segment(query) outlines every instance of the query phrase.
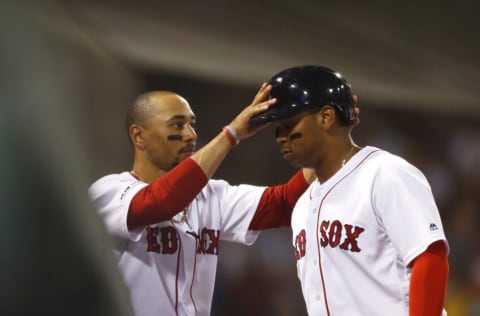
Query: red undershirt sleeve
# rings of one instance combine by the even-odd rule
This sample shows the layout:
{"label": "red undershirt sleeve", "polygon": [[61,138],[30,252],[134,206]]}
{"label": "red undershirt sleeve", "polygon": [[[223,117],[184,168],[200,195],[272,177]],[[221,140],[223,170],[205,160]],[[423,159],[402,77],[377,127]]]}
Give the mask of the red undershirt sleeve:
{"label": "red undershirt sleeve", "polygon": [[446,246],[443,241],[437,241],[431,245],[427,250],[416,258],[413,262],[413,267],[410,284],[410,297],[409,316],[438,316],[442,314],[442,310],[445,304],[447,284],[449,269]]}
{"label": "red undershirt sleeve", "polygon": [[203,171],[194,160],[188,158],[175,167],[163,176],[159,178],[142,189],[132,199],[127,217],[127,225],[129,229],[146,226],[163,221],[168,220],[189,205],[196,196],[208,182],[208,178]]}
{"label": "red undershirt sleeve", "polygon": [[300,169],[286,184],[277,186],[268,187],[264,192],[261,198],[255,214],[250,224],[249,229],[254,230],[260,230],[285,226],[289,226],[291,219],[291,213],[296,202],[309,185],[304,178],[302,169]]}

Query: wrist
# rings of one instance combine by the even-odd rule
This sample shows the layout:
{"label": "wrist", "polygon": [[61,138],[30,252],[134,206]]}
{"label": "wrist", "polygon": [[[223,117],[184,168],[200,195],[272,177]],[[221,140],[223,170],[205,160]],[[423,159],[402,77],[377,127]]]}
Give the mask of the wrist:
{"label": "wrist", "polygon": [[230,143],[232,147],[236,147],[239,144],[240,140],[239,136],[238,135],[234,129],[229,125],[227,125],[223,127],[222,131],[226,136]]}

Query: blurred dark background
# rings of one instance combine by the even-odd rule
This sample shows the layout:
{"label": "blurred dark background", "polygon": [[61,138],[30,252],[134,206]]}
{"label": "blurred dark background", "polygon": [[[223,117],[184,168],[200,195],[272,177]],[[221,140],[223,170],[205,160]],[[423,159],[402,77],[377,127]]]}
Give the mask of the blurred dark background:
{"label": "blurred dark background", "polygon": [[[245,106],[249,104],[261,83],[282,69],[301,64],[320,64],[339,70],[350,82],[360,101],[361,123],[352,134],[358,144],[378,146],[404,157],[423,171],[432,185],[450,245],[450,273],[447,307],[450,316],[480,315],[480,94],[478,79],[480,74],[479,5],[474,1],[341,1],[135,1],[2,1],[0,5],[0,122],[2,147],[0,154],[1,195],[0,264],[1,268],[0,315],[46,314],[51,315],[130,315],[125,293],[109,250],[110,242],[86,195],[87,186],[102,175],[128,170],[133,160],[123,125],[124,113],[137,94],[150,89],[171,90],[183,95],[190,103],[198,118],[199,147],[207,142]],[[212,315],[306,315],[295,265],[289,228],[263,232],[255,245],[248,247],[224,243],[221,247]],[[271,129],[266,129],[231,152],[215,176],[233,184],[244,183],[271,185],[286,181],[296,170],[281,158]]]}

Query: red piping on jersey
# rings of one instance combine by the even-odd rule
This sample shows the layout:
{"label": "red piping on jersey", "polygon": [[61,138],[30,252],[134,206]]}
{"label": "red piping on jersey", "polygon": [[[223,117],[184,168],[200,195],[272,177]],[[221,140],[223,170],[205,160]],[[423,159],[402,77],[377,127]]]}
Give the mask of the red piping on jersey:
{"label": "red piping on jersey", "polygon": [[190,290],[190,295],[192,302],[194,306],[195,312],[197,312],[197,308],[194,300],[192,290],[193,292],[193,283],[195,279],[196,267],[196,263],[198,244],[198,240],[199,239],[195,238],[196,243],[195,244],[194,262],[194,266],[192,278]]}
{"label": "red piping on jersey", "polygon": [[180,257],[182,245],[180,236],[179,236],[177,231],[175,230],[176,231],[179,242],[179,246],[177,258],[176,280],[175,285],[175,311],[177,316],[178,316],[178,291],[179,273]]}
{"label": "red piping on jersey", "polygon": [[[330,312],[329,310],[327,297],[325,284],[322,267],[321,260],[320,246],[318,233],[319,229],[320,211],[323,203],[325,199],[332,190],[341,182],[356,170],[370,155],[378,151],[378,149],[371,152],[359,162],[356,166],[329,189],[322,199],[319,206],[318,210],[317,221],[316,234],[316,238],[318,254],[319,270],[322,283],[325,305],[328,316],[330,316]],[[312,200],[311,192],[310,197]]]}

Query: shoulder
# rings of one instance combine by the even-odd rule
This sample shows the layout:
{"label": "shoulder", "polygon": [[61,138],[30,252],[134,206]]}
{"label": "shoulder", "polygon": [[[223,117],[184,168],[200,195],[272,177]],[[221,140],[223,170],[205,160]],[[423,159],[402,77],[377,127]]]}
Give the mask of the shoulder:
{"label": "shoulder", "polygon": [[129,172],[123,172],[123,173],[107,175],[94,182],[88,189],[88,194],[96,207],[101,209],[114,202],[123,203],[130,200],[141,189],[147,185],[146,183],[139,181],[132,176],[131,176]]}
{"label": "shoulder", "polygon": [[113,183],[123,182],[126,181],[134,179],[134,178],[130,176],[128,172],[121,172],[123,173],[110,174],[102,177],[93,182],[90,187],[96,187],[106,185]]}
{"label": "shoulder", "polygon": [[366,151],[365,155],[368,156],[367,162],[371,164],[376,166],[377,169],[382,170],[389,170],[402,169],[406,168],[418,169],[404,158],[400,156],[379,148],[371,146],[368,146],[363,149]]}
{"label": "shoulder", "polygon": [[267,186],[261,186],[246,184],[242,184],[234,185],[224,180],[210,179],[207,184],[203,189],[201,193],[204,195],[212,196],[213,195],[221,195],[230,196],[248,194],[252,193],[257,194],[258,192],[263,193]]}
{"label": "shoulder", "polygon": [[409,179],[414,179],[421,182],[425,183],[427,181],[423,173],[414,165],[401,156],[374,147],[369,147],[370,149],[374,148],[377,150],[371,155],[370,164],[375,169],[375,174],[377,175],[377,179],[381,179],[389,181],[394,181],[395,178]]}
{"label": "shoulder", "polygon": [[121,172],[123,173],[113,174],[107,175],[100,178],[90,185],[89,190],[89,194],[93,196],[103,192],[109,191],[115,188],[124,186],[126,184],[139,182],[134,178],[127,172]]}

